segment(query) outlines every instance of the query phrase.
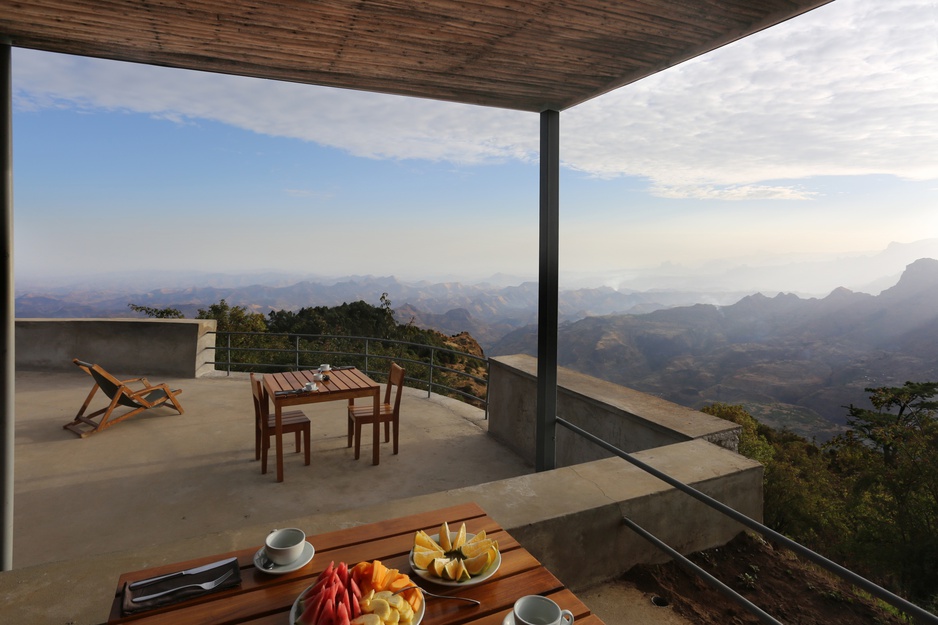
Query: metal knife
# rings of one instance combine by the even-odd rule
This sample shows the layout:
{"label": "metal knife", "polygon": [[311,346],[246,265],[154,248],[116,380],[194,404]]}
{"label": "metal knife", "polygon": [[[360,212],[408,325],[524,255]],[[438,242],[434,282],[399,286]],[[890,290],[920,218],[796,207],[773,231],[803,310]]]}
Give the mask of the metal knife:
{"label": "metal knife", "polygon": [[152,578],[137,581],[130,584],[129,588],[133,589],[145,586],[164,580],[177,577],[196,574],[226,565],[238,559],[234,557],[227,559],[211,563],[201,566]]}

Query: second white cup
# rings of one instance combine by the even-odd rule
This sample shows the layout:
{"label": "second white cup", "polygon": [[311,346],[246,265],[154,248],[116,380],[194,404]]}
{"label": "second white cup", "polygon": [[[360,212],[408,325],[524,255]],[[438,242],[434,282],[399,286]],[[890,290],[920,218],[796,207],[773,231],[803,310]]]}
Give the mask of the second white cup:
{"label": "second white cup", "polygon": [[277,565],[284,565],[293,562],[302,555],[305,544],[306,535],[301,529],[295,528],[273,529],[265,539],[265,551],[268,558]]}
{"label": "second white cup", "polygon": [[538,595],[529,595],[518,598],[513,607],[513,614],[516,625],[571,625],[574,621],[574,615],[568,610],[563,610],[551,599]]}

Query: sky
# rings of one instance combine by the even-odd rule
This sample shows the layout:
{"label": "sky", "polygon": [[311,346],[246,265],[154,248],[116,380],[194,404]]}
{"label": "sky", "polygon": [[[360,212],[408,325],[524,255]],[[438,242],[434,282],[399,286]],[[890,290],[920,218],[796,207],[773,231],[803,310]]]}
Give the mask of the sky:
{"label": "sky", "polygon": [[[539,115],[497,109],[114,62],[14,48],[14,260],[17,283],[122,272],[170,275],[178,271],[393,275],[405,280],[484,277],[496,273],[537,277]],[[562,276],[634,274],[665,266],[692,269],[717,262],[754,265],[877,252],[894,242],[908,243],[938,236],[938,5],[933,0],[838,0],[814,11],[561,113],[560,268]]]}

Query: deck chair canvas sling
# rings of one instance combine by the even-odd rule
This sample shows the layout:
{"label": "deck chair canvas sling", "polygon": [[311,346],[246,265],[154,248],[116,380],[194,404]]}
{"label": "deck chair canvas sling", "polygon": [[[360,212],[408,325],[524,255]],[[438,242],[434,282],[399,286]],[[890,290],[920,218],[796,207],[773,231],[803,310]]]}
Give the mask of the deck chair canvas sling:
{"label": "deck chair canvas sling", "polygon": [[[151,385],[145,377],[134,378],[120,381],[98,365],[74,359],[73,363],[93,377],[95,383],[78,413],[72,422],[65,424],[62,428],[70,430],[81,437],[85,437],[93,433],[107,428],[151,408],[165,404],[169,404],[182,415],[183,409],[177,398],[182,389],[172,390],[165,384]],[[85,412],[99,388],[110,400],[106,407],[85,416]],[[129,411],[114,415],[123,408],[129,408]]]}

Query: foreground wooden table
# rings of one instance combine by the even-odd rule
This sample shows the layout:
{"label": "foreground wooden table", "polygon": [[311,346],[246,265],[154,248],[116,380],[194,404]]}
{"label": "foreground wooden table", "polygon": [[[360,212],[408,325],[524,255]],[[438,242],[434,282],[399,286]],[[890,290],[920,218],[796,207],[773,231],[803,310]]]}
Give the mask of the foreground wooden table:
{"label": "foreground wooden table", "polygon": [[[289,625],[289,613],[294,601],[332,561],[351,564],[378,559],[390,567],[406,572],[430,592],[475,598],[483,603],[480,607],[463,602],[428,598],[422,625],[500,625],[517,598],[529,594],[547,595],[563,608],[571,610],[578,625],[604,625],[590,610],[476,504],[458,506],[307,537],[316,550],[313,560],[299,571],[279,576],[266,574],[254,568],[253,557],[258,547],[120,575],[108,623],[195,625],[246,623],[254,625]],[[417,528],[435,534],[444,520],[457,528],[464,521],[470,534],[484,529],[487,535],[497,539],[502,555],[501,566],[492,577],[475,586],[453,588],[433,585],[410,573],[408,556]],[[144,613],[122,618],[120,614],[120,590],[125,583],[220,560],[226,557],[237,557],[241,570],[241,586]]]}
{"label": "foreground wooden table", "polygon": [[[277,465],[277,481],[282,482],[284,478],[283,469],[283,445],[282,414],[284,407],[320,402],[372,397],[376,416],[380,408],[380,385],[368,376],[355,368],[349,369],[334,369],[327,372],[330,378],[328,382],[322,381],[315,382],[312,376],[320,371],[315,370],[266,374],[263,377],[264,388],[274,406],[275,416],[275,438]],[[374,437],[373,464],[379,464],[379,424],[376,419],[373,430]],[[301,390],[308,381],[317,383],[318,390],[307,392]]]}

